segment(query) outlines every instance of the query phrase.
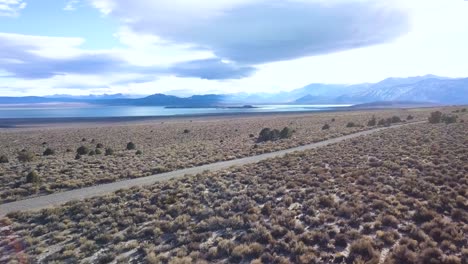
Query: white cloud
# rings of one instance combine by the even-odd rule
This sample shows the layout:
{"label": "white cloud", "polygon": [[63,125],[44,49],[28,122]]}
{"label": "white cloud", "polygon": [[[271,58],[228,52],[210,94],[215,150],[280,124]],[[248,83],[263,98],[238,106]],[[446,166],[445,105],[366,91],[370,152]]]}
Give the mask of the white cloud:
{"label": "white cloud", "polygon": [[91,4],[96,8],[100,10],[103,14],[107,15],[112,12],[112,11],[114,8],[114,4],[112,0],[90,0]]}
{"label": "white cloud", "polygon": [[130,63],[139,66],[157,66],[167,67],[180,62],[213,58],[215,57],[211,51],[207,50],[198,50],[193,45],[185,44],[179,44],[166,41],[155,35],[144,33],[137,33],[126,27],[122,27],[115,35],[118,39],[125,47],[124,49],[115,49],[111,52],[118,53]]}
{"label": "white cloud", "polygon": [[17,50],[23,51],[49,58],[68,58],[80,55],[83,51],[78,48],[86,41],[82,38],[74,37],[57,37],[39,36],[8,33],[0,33],[0,38],[2,42],[0,46],[6,46],[13,47]]}
{"label": "white cloud", "polygon": [[0,0],[0,16],[18,16],[20,11],[26,7],[27,3],[22,0]]}
{"label": "white cloud", "polygon": [[141,0],[137,1],[115,0],[97,0],[92,3],[106,14],[111,14],[134,31],[155,35],[179,44],[190,44],[199,48],[211,50],[219,59],[227,59],[245,64],[254,64],[299,58],[304,56],[322,54],[388,42],[399,36],[407,30],[407,18],[405,12],[396,5],[385,4],[367,0],[330,1],[278,0],[242,0],[220,1],[185,0]]}
{"label": "white cloud", "polygon": [[76,10],[77,7],[76,7],[80,2],[80,0],[69,0],[66,4],[64,8],[62,8],[66,11],[72,11]]}

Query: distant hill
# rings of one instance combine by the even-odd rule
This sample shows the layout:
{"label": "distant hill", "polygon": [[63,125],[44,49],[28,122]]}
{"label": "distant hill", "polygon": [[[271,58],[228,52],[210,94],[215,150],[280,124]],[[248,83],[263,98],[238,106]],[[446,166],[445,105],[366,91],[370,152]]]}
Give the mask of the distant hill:
{"label": "distant hill", "polygon": [[127,95],[120,93],[116,93],[118,94],[109,94],[95,95],[89,94],[91,95],[85,95],[77,96],[62,94],[59,95],[45,96],[46,98],[59,99],[64,98],[80,100],[100,100],[117,99],[132,98],[136,98],[133,96]]}
{"label": "distant hill", "polygon": [[196,95],[185,98],[162,94],[155,94],[146,97],[134,99],[132,98],[120,98],[110,99],[106,96],[93,98],[92,97],[78,98],[74,97],[70,98],[56,97],[0,97],[0,104],[33,104],[56,103],[83,103],[103,105],[123,105],[146,106],[154,106],[193,107],[207,107],[224,106],[225,95]]}
{"label": "distant hill", "polygon": [[439,105],[439,104],[425,102],[403,101],[378,101],[380,102],[375,102],[359,104],[354,105],[347,107],[350,109],[370,109],[389,108],[405,108],[426,107],[431,107]]}
{"label": "distant hill", "polygon": [[338,97],[337,100],[341,102],[361,102],[384,101],[418,101],[431,102],[445,104],[459,104],[468,103],[468,78],[458,79],[449,79],[429,78],[410,83],[397,84],[393,85],[382,85],[380,82],[372,86],[368,90]]}
{"label": "distant hill", "polygon": [[468,78],[449,78],[432,75],[404,78],[389,78],[375,84],[367,83],[350,85],[336,84],[323,84],[315,83],[292,91],[273,93],[251,93],[193,95],[189,97],[181,97],[163,94],[156,94],[141,98],[130,98],[130,96],[121,94],[107,95],[71,96],[59,95],[44,97],[31,96],[27,97],[0,97],[0,104],[24,104],[47,103],[86,103],[106,105],[129,105],[144,106],[201,107],[266,104],[360,104],[374,102],[425,102],[437,104],[468,104]]}
{"label": "distant hill", "polygon": [[[364,86],[354,86],[347,92],[332,98],[328,98],[328,103],[343,104],[350,104],[387,101],[414,102],[427,102],[441,104],[468,104],[468,78],[463,78],[453,79],[431,75],[426,76],[403,78],[389,78],[378,83]],[[314,104],[323,102],[323,98],[314,96],[309,94],[295,100],[293,103],[300,104]]]}
{"label": "distant hill", "polygon": [[213,106],[217,106],[222,105],[224,100],[225,96],[221,95],[196,95],[186,98],[169,95],[161,94],[155,94],[143,98],[135,99],[126,99],[104,100],[95,101],[95,103],[110,105],[124,105],[147,106],[164,106],[181,107],[185,106],[190,107],[198,106],[202,107]]}

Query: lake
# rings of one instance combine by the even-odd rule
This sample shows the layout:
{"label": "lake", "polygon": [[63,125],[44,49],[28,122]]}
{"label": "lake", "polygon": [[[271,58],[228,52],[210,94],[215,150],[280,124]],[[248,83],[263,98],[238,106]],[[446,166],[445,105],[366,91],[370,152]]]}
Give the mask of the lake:
{"label": "lake", "polygon": [[168,116],[201,115],[225,114],[234,113],[244,113],[305,112],[324,111],[339,107],[345,107],[350,105],[256,105],[255,108],[168,108],[157,106],[96,106],[90,105],[84,106],[44,105],[36,106],[32,105],[28,106],[21,106],[5,105],[0,107],[0,118],[85,118],[108,117],[139,117]]}

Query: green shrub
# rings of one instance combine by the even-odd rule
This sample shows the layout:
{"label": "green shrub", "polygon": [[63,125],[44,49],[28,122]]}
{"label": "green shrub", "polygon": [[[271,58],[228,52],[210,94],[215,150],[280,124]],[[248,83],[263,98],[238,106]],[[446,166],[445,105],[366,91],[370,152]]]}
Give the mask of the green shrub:
{"label": "green shrub", "polygon": [[456,123],[457,121],[458,116],[454,115],[443,115],[441,119],[442,121],[443,122],[447,124]]}
{"label": "green shrub", "polygon": [[53,149],[49,148],[47,148],[43,153],[44,157],[45,156],[55,155],[55,151]]}
{"label": "green shrub", "polygon": [[385,126],[386,124],[386,120],[385,119],[381,119],[378,121],[378,125],[381,126]]}
{"label": "green shrub", "polygon": [[39,175],[35,170],[33,170],[27,174],[26,178],[26,182],[29,183],[39,183],[40,180]]}
{"label": "green shrub", "polygon": [[270,140],[271,129],[269,128],[263,128],[259,134],[258,141],[261,142],[267,141]]}
{"label": "green shrub", "polygon": [[429,118],[428,119],[429,123],[433,124],[440,123],[442,119],[442,113],[440,111],[436,111],[431,113]]}
{"label": "green shrub", "polygon": [[77,150],[77,152],[76,150],[77,154],[81,155],[85,155],[89,153],[89,149],[88,148],[84,146],[80,146]]}
{"label": "green shrub", "polygon": [[141,150],[137,150],[135,154],[138,155],[142,155],[143,154]]}
{"label": "green shrub", "polygon": [[0,158],[0,163],[8,163],[9,161],[7,156],[3,155],[1,155]]}
{"label": "green shrub", "polygon": [[128,142],[130,143],[127,143],[126,149],[128,150],[132,150],[136,149],[136,145],[132,142]]}
{"label": "green shrub", "polygon": [[286,139],[291,137],[293,132],[289,127],[285,127],[281,130],[280,134],[280,138],[282,139]]}
{"label": "green shrub", "polygon": [[333,198],[333,197],[325,195],[319,197],[319,202],[320,206],[325,207],[333,207],[335,206],[335,202]]}
{"label": "green shrub", "polygon": [[102,154],[102,151],[98,148],[95,149],[95,154],[98,155]]}
{"label": "green shrub", "polygon": [[96,144],[96,148],[99,149],[104,147],[105,146],[101,143],[97,143],[99,144]]}
{"label": "green shrub", "polygon": [[367,126],[375,126],[377,123],[377,121],[374,115],[371,120],[368,121]]}
{"label": "green shrub", "polygon": [[348,122],[346,126],[347,127],[349,128],[356,127],[358,126],[353,122]]}
{"label": "green shrub", "polygon": [[[348,258],[350,262],[348,263],[378,263],[380,254],[374,247],[374,246],[373,242],[369,239],[363,238],[358,240],[351,244],[349,256]],[[363,262],[358,262],[359,260]]]}
{"label": "green shrub", "polygon": [[420,263],[442,263],[443,258],[443,254],[441,250],[438,248],[429,247],[421,251],[419,255],[419,259]]}
{"label": "green shrub", "polygon": [[401,122],[401,118],[397,116],[392,116],[391,119],[391,123],[400,123]]}
{"label": "green shrub", "polygon": [[88,155],[93,156],[96,154],[94,150],[91,150],[88,154]]}
{"label": "green shrub", "polygon": [[167,172],[170,170],[163,166],[156,166],[156,167],[152,169],[152,173],[155,174],[157,174]]}
{"label": "green shrub", "polygon": [[285,139],[291,136],[293,132],[290,128],[286,127],[281,131],[277,129],[275,129],[271,130],[270,128],[266,128],[262,129],[260,133],[258,138],[258,142],[273,141],[280,139]]}
{"label": "green shrub", "polygon": [[270,136],[272,141],[274,141],[280,138],[280,131],[277,129],[273,129],[271,132],[271,136]]}
{"label": "green shrub", "polygon": [[113,149],[111,148],[106,148],[105,151],[105,155],[108,156],[115,154],[114,153]]}
{"label": "green shrub", "polygon": [[329,124],[325,124],[322,128],[322,130],[326,130],[330,129],[330,125]]}
{"label": "green shrub", "polygon": [[391,215],[386,215],[384,216],[383,216],[381,221],[384,226],[391,227],[398,227],[399,221],[395,216]]}
{"label": "green shrub", "polygon": [[24,150],[22,150],[18,155],[18,157],[17,157],[20,162],[30,162],[34,160],[35,159],[35,155],[31,152]]}

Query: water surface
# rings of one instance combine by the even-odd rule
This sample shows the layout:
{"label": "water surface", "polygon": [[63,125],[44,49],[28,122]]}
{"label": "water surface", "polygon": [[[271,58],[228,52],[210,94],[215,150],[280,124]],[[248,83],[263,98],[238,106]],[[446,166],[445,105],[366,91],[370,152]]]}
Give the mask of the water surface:
{"label": "water surface", "polygon": [[44,105],[36,106],[32,105],[28,106],[13,106],[0,106],[0,118],[85,118],[108,117],[146,117],[192,115],[209,115],[218,114],[241,113],[249,113],[294,112],[323,111],[338,107],[344,107],[350,105],[258,105],[253,108],[167,108],[159,106],[96,106],[92,105],[84,106],[64,106]]}

